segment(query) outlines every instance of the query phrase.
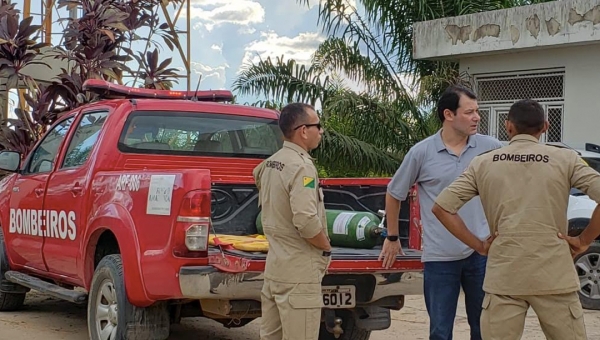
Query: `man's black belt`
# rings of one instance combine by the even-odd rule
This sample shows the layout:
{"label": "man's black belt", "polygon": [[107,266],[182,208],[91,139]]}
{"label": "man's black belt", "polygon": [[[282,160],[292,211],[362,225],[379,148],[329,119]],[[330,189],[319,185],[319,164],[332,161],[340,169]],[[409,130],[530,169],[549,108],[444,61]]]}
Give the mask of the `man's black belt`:
{"label": "man's black belt", "polygon": [[331,251],[323,251],[322,256],[326,256],[327,257],[331,256]]}

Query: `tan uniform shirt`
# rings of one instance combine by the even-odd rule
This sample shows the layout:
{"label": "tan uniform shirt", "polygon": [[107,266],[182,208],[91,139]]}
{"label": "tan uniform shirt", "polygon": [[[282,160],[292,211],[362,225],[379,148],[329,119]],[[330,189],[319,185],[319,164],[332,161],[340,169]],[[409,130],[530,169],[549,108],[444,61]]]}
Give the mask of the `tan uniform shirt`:
{"label": "tan uniform shirt", "polygon": [[600,174],[585,164],[574,151],[541,144],[531,135],[518,135],[513,138],[508,146],[480,155],[473,159],[466,171],[437,197],[436,203],[453,214],[466,202],[479,194],[492,233],[500,233],[489,249],[486,275],[483,289],[488,293],[500,295],[534,295],[567,293],[579,290],[579,282],[567,242],[557,237],[557,232],[568,233],[567,211],[570,188],[576,188],[589,195],[591,199],[600,202]]}
{"label": "tan uniform shirt", "polygon": [[320,283],[328,266],[330,257],[323,256],[323,251],[315,247],[305,239],[315,237],[322,229],[327,235],[325,208],[316,168],[307,152],[298,145],[285,141],[283,148],[255,168],[253,172],[256,184],[259,190],[259,203],[262,207],[262,221],[263,229],[269,243],[265,272],[265,278],[284,283]]}

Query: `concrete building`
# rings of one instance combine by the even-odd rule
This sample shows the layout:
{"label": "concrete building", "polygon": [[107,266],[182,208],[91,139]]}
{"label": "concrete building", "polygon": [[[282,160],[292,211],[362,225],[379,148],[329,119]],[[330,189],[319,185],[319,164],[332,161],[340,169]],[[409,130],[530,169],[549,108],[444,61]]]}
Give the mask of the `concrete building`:
{"label": "concrete building", "polygon": [[545,142],[563,142],[575,148],[583,148],[586,142],[600,144],[600,48],[600,0],[567,0],[429,21],[414,24],[413,59],[450,60],[459,62],[461,74],[468,78],[478,95],[482,120],[480,126],[480,133],[493,135],[502,140],[508,140],[504,124],[510,106],[514,101],[525,98],[537,99],[544,107],[551,126],[543,138]]}

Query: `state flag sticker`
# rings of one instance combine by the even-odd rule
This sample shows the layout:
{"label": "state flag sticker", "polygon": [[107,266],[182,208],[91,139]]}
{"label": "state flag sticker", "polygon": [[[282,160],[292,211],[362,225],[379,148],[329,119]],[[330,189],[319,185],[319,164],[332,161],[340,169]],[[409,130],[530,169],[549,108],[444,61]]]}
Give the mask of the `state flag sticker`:
{"label": "state flag sticker", "polygon": [[309,188],[315,188],[315,179],[312,177],[305,177],[307,176],[303,177],[303,186]]}

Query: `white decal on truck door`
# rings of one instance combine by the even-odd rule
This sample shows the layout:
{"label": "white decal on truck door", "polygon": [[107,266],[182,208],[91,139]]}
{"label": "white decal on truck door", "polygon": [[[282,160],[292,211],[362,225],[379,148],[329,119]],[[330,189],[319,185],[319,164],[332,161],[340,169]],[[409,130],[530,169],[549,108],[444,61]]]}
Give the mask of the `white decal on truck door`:
{"label": "white decal on truck door", "polygon": [[119,176],[119,177],[116,184],[116,189],[117,191],[124,190],[134,191],[138,191],[140,188],[141,175],[134,174],[134,175],[127,174],[123,174]]}
{"label": "white decal on truck door", "polygon": [[18,209],[10,208],[10,214],[9,233],[13,233],[25,235],[54,238],[66,240],[68,239],[72,241],[76,239],[77,233],[77,228],[75,223],[76,215],[74,211],[68,211],[24,209]]}
{"label": "white decal on truck door", "polygon": [[152,175],[150,181],[149,190],[148,192],[146,213],[154,215],[170,215],[172,194],[175,177],[175,175]]}

